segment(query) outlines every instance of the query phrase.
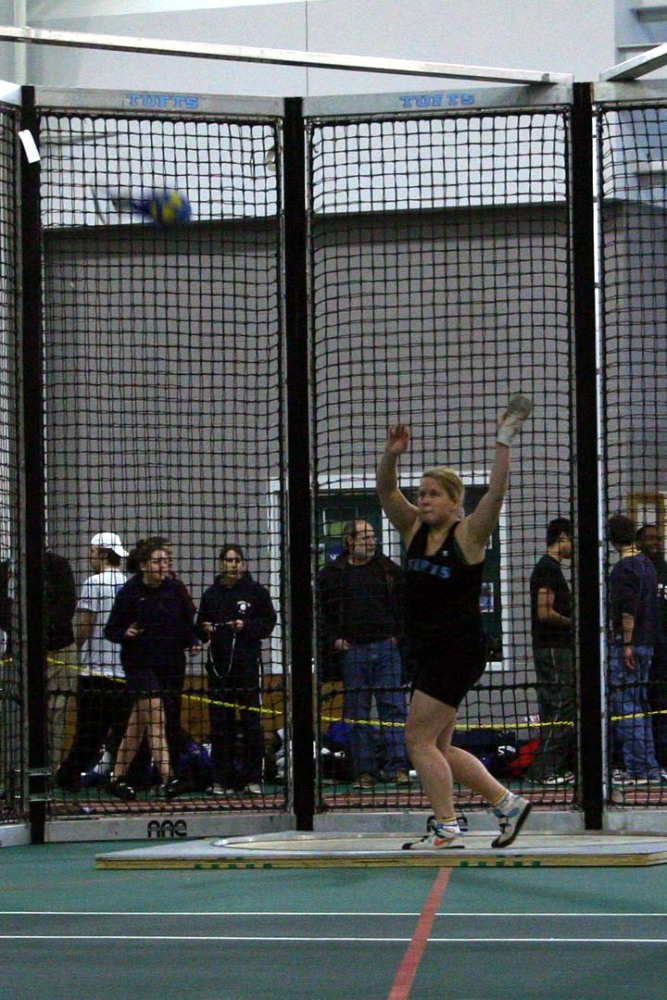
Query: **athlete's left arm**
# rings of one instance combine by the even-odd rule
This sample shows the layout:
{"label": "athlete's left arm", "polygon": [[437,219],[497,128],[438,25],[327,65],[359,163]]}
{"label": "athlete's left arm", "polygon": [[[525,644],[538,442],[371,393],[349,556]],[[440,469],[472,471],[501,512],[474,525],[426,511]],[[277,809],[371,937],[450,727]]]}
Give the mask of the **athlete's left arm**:
{"label": "athlete's left arm", "polygon": [[[491,472],[488,489],[473,512],[464,519],[456,530],[456,540],[466,559],[471,564],[478,563],[483,560],[488,541],[498,523],[501,510],[508,488],[510,464],[510,446],[497,440],[493,465]],[[502,428],[507,415],[506,413],[499,419],[499,427]]]}

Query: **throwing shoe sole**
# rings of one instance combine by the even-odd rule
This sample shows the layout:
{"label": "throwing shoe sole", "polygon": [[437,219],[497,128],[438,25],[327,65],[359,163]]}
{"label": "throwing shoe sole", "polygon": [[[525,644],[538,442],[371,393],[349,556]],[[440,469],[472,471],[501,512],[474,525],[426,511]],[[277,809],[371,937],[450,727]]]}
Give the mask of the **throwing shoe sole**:
{"label": "throwing shoe sole", "polygon": [[515,796],[509,809],[505,812],[499,809],[492,810],[499,821],[500,835],[491,843],[493,848],[509,847],[519,834],[532,808],[531,802],[519,796]]}

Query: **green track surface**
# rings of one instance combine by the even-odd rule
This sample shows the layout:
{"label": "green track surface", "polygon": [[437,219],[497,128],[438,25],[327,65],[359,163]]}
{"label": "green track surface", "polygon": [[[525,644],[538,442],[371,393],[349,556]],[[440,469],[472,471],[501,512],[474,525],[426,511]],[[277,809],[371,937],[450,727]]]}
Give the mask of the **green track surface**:
{"label": "green track surface", "polygon": [[[196,998],[200,1000],[262,1000],[277,997],[293,1000],[383,1000],[388,996],[438,872],[428,869],[359,869],[236,871],[96,871],[94,855],[131,845],[98,842],[9,848],[0,851],[0,997],[4,1000],[88,1000]],[[665,961],[667,957],[667,868],[662,866],[636,869],[453,869],[409,995],[411,999],[502,1000],[514,995],[528,1000],[630,998],[649,1000],[665,996]]]}

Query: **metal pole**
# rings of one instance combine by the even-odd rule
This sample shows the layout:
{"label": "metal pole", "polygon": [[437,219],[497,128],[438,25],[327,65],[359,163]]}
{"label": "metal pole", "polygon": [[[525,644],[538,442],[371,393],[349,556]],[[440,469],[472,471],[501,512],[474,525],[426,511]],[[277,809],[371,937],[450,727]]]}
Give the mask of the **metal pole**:
{"label": "metal pole", "polygon": [[311,444],[309,382],[306,187],[306,160],[302,98],[288,98],[285,103],[284,150],[285,201],[284,206],[285,272],[285,311],[287,343],[287,460],[289,553],[292,743],[294,802],[297,830],[312,831],[315,806],[315,785],[313,700],[313,610],[312,567],[313,536],[310,471]]}
{"label": "metal pole", "polygon": [[572,118],[572,206],[575,366],[577,535],[575,549],[575,595],[578,632],[580,732],[582,799],[586,829],[601,829],[603,817],[603,739],[601,629],[601,600],[599,486],[597,473],[599,468],[598,437],[593,431],[599,424],[597,380],[596,306],[593,128],[591,85],[587,83],[574,84],[574,101]]}
{"label": "metal pole", "polygon": [[[22,243],[21,264],[22,310],[22,455],[22,523],[21,527],[24,571],[21,582],[23,626],[21,630],[23,637],[22,653],[27,679],[29,810],[32,843],[44,842],[49,766],[47,737],[45,611],[44,520],[44,419],[40,199],[40,162],[29,163],[24,154],[21,158],[21,223]],[[38,129],[34,87],[22,87],[22,130],[29,130],[37,143]]]}
{"label": "metal pole", "polygon": [[[18,45],[14,47],[13,58],[14,67],[13,72],[13,80],[22,86],[27,83],[27,60],[28,50],[27,46]],[[27,0],[14,0],[14,24],[16,28],[25,29],[27,25]]]}
{"label": "metal pole", "polygon": [[663,68],[667,63],[667,44],[662,44],[620,63],[600,74],[599,78],[601,82],[624,81],[640,79],[650,73]]}
{"label": "metal pole", "polygon": [[573,75],[554,72],[475,66],[353,55],[322,53],[243,46],[227,46],[214,43],[193,42],[57,31],[15,27],[0,25],[0,40],[22,43],[141,53],[147,54],[261,63],[400,75],[466,79],[492,82],[547,85],[572,83]]}

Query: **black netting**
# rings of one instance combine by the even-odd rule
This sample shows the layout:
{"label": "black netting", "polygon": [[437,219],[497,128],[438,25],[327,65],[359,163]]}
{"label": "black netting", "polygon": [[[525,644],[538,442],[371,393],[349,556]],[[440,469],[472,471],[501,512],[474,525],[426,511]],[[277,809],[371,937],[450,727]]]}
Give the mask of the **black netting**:
{"label": "black netting", "polygon": [[21,779],[27,750],[24,743],[22,700],[24,688],[20,659],[17,653],[20,643],[18,592],[17,394],[16,375],[19,356],[17,291],[18,243],[17,203],[18,165],[16,157],[16,112],[1,106],[0,111],[0,819],[10,821],[20,818],[23,792]]}
{"label": "black netting", "polygon": [[[424,468],[445,465],[458,471],[466,487],[464,513],[471,513],[487,489],[497,418],[516,391],[532,396],[536,406],[513,451],[510,491],[487,548],[481,610],[487,638],[485,673],[462,702],[455,742],[483,760],[497,777],[543,806],[580,804],[576,688],[577,638],[566,625],[556,642],[536,625],[552,583],[576,623],[577,596],[567,549],[549,548],[548,523],[563,517],[576,546],[576,512],[600,471],[603,515],[629,514],[664,577],[664,438],[666,353],[664,332],[664,108],[597,106],[600,267],[600,425],[601,469],[576,469],[573,254],[582,221],[571,216],[572,182],[588,169],[571,145],[569,106],[306,117],[307,204],[282,197],[300,178],[283,175],[282,118],[271,115],[139,112],[39,107],[43,274],[47,563],[49,761],[54,774],[51,816],[153,811],[166,779],[179,778],[175,806],[180,812],[285,808],[297,799],[284,781],[290,769],[289,637],[307,622],[290,618],[289,555],[286,479],[300,483],[289,498],[293,525],[307,508],[299,474],[287,469],[286,392],[313,459],[317,809],[422,808],[428,804],[405,748],[405,717],[416,662],[405,635],[398,568],[406,552],[377,499],[374,474],[391,423],[410,425],[411,446],[400,462],[400,487],[414,501]],[[166,606],[137,603],[112,615],[112,638],[167,634],[181,614],[189,639],[210,638],[213,655],[178,656],[155,691],[155,665],[142,661],[129,685],[103,656],[91,657],[90,630],[106,621],[109,608],[94,601],[100,551],[129,550],[148,537],[158,540],[138,554],[141,569],[172,587]],[[611,799],[622,804],[662,804],[663,650],[645,658],[648,676],[616,681],[611,640],[605,654]],[[2,437],[0,541],[7,607],[18,618],[15,375],[15,127],[9,113],[0,138]],[[2,672],[0,749],[6,812],[22,767],[20,662],[5,655]],[[351,545],[375,545],[385,555],[378,576],[349,591],[343,575]],[[210,589],[220,568],[230,585],[239,548],[260,590]],[[302,348],[300,321],[308,319],[309,400],[286,371]],[[637,750],[641,730],[657,755],[647,774],[632,773],[623,742]],[[616,613],[611,553],[603,568],[605,637]],[[308,274],[308,316],[294,315],[303,273]],[[542,587],[548,548],[563,573]],[[300,697],[294,722],[306,732],[308,707]],[[457,806],[481,805],[481,798],[460,790]],[[227,563],[217,562],[223,543],[236,545]],[[199,615],[200,633],[193,633],[191,598]],[[308,259],[298,259],[304,226]]]}
{"label": "black netting", "polygon": [[[134,810],[155,797],[165,782],[178,777],[178,809],[273,807],[284,803],[285,791],[273,761],[284,713],[283,559],[283,394],[280,199],[274,152],[279,140],[277,121],[143,118],[40,109],[42,168],[48,545],[73,569],[79,609],[73,621],[81,649],[65,634],[50,644],[48,667],[49,742],[55,789],[54,812]],[[126,668],[136,674],[128,687],[100,634],[116,582],[89,579],[114,570],[99,560],[107,540],[99,534],[117,534],[121,549],[132,551],[140,540],[157,537],[150,559],[171,558],[163,567],[173,590],[161,609],[138,591],[116,638],[139,617],[140,635],[169,635],[179,649]],[[207,656],[182,654],[185,646],[214,633],[192,633],[190,599],[198,607],[220,568],[218,550],[229,542],[242,549],[248,573],[270,593],[279,622],[255,630],[255,606],[264,593],[226,577],[222,601],[207,608],[211,624],[232,638],[231,620],[249,626],[217,656],[215,673]],[[117,783],[129,784],[138,798],[126,804],[130,793]],[[137,554],[146,579],[148,556]],[[117,752],[131,713],[127,740]],[[128,571],[124,555],[115,573]]]}
{"label": "black netting", "polygon": [[[571,517],[573,504],[572,406],[573,380],[570,301],[570,245],[568,205],[568,113],[556,110],[314,122],[310,125],[311,240],[316,536],[321,587],[319,596],[320,768],[322,802],[342,808],[425,805],[418,782],[399,745],[395,753],[386,738],[403,728],[411,655],[403,648],[403,672],[380,672],[375,692],[369,691],[372,651],[361,665],[365,633],[358,606],[330,567],[344,567],[346,522],[373,528],[383,552],[398,564],[402,557],[400,541],[380,509],[375,492],[375,469],[390,424],[400,421],[412,427],[412,445],[400,465],[400,483],[412,498],[424,468],[445,464],[459,471],[466,484],[468,511],[479,501],[487,483],[497,419],[513,392],[533,395],[537,407],[514,455],[510,492],[487,555],[482,611],[490,643],[487,671],[462,705],[457,739],[520,787],[541,737],[547,757],[534,772],[533,796],[548,802],[570,801],[575,758],[573,674],[569,677],[567,714],[549,707],[537,685],[531,638],[530,575],[545,548],[546,523],[557,516]],[[348,625],[354,649],[340,654],[333,646]],[[556,752],[553,733],[567,731],[567,752]]]}
{"label": "black netting", "polygon": [[[667,108],[607,106],[598,109],[602,302],[604,509],[606,517],[629,517],[631,524],[616,521],[607,532],[607,620],[608,624],[607,697],[610,718],[609,765],[613,801],[619,804],[656,804],[662,800],[661,775],[667,767],[667,652],[663,641],[667,622],[665,551],[666,442],[664,428],[667,415],[667,357],[665,279]],[[650,624],[651,562],[657,573],[659,592],[658,618],[663,634],[656,634]],[[633,639],[634,653],[623,650],[622,642]],[[628,595],[628,587],[637,590],[636,596]]]}

